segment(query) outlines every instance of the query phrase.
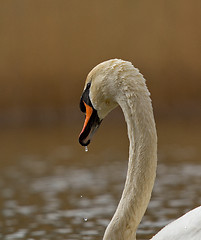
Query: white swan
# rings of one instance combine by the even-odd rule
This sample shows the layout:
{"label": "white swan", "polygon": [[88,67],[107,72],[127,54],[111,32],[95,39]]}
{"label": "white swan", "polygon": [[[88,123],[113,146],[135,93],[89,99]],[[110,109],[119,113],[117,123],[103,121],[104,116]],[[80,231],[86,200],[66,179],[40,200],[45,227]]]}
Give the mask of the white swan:
{"label": "white swan", "polygon": [[[79,141],[81,145],[86,146],[90,143],[91,138],[105,116],[119,104],[122,109],[126,120],[130,145],[129,150],[129,158],[127,176],[122,196],[115,213],[104,234],[103,240],[132,240],[136,239],[136,230],[144,214],[150,199],[156,173],[157,161],[157,137],[151,101],[149,92],[147,88],[143,77],[138,70],[130,62],[114,59],[102,63],[96,66],[88,75],[80,102],[80,108],[86,115],[84,126],[80,134]],[[167,226],[151,239],[153,240],[201,240],[201,208],[200,206]]]}

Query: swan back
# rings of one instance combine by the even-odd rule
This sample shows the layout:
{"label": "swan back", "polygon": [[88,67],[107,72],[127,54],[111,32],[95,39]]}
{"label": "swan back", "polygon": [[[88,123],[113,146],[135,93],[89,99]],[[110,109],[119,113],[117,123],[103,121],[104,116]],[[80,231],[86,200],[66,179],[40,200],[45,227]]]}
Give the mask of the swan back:
{"label": "swan back", "polygon": [[201,207],[198,207],[190,211],[181,217],[174,221],[169,224],[156,234],[151,240],[166,240],[168,237],[168,240],[200,240],[201,238]]}

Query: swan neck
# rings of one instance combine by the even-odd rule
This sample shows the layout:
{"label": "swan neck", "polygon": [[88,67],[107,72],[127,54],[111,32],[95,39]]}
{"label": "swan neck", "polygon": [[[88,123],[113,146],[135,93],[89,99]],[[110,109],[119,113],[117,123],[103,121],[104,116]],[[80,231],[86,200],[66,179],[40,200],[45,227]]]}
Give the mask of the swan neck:
{"label": "swan neck", "polygon": [[123,97],[119,98],[118,102],[123,111],[127,125],[128,135],[130,145],[129,148],[129,158],[127,174],[125,185],[120,202],[114,215],[106,230],[103,240],[131,240],[136,239],[136,231],[149,203],[155,179],[157,162],[157,138],[155,124],[151,102],[149,94],[142,95],[137,97],[126,91]]}

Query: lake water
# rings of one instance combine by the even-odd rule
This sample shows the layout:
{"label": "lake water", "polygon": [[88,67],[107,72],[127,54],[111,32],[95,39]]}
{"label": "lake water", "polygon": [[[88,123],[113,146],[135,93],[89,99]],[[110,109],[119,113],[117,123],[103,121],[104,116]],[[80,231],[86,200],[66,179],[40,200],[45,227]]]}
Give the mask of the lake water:
{"label": "lake water", "polygon": [[[1,129],[0,152],[0,239],[7,240],[25,239],[30,240],[93,240],[102,239],[103,233],[111,218],[119,201],[124,184],[127,166],[128,148],[128,143],[125,124],[118,124],[110,125],[107,121],[100,127],[87,152],[78,144],[77,137],[82,126],[79,124],[71,126],[54,126],[23,128]],[[197,122],[177,122],[162,122],[157,124],[159,143],[157,176],[150,204],[137,232],[137,239],[149,239],[165,225],[195,207],[201,205],[201,125]]]}

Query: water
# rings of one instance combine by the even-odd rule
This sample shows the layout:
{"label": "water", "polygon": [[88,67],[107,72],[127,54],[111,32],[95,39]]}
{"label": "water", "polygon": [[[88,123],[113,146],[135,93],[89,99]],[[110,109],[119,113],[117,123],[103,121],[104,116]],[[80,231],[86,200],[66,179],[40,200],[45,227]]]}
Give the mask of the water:
{"label": "water", "polygon": [[[122,192],[126,174],[128,150],[128,141],[126,135],[125,124],[123,127],[104,124],[92,141],[88,154],[83,154],[83,148],[77,143],[77,137],[81,126],[75,126],[69,130],[66,126],[45,128],[9,129],[1,130],[0,149],[1,154],[0,169],[0,239],[9,240],[23,239],[30,240],[53,240],[65,239],[72,240],[77,239],[100,240],[115,210]],[[182,215],[188,210],[200,205],[201,190],[200,186],[201,178],[200,144],[201,140],[199,124],[169,123],[159,123],[158,127],[159,143],[159,162],[156,181],[153,192],[151,201],[137,233],[138,239],[148,239],[166,224]],[[117,141],[120,135],[122,141]]]}

